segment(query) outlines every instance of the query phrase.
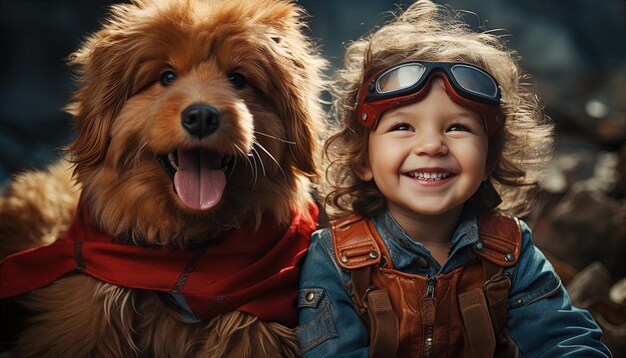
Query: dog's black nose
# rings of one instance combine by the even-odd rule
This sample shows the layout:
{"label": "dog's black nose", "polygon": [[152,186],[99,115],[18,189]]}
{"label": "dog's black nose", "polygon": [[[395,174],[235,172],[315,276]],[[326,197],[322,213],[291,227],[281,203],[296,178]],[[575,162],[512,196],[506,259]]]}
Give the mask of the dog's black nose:
{"label": "dog's black nose", "polygon": [[181,121],[182,125],[188,133],[199,138],[209,135],[215,132],[219,126],[221,121],[221,116],[219,111],[214,107],[202,104],[195,104],[186,108],[181,115]]}

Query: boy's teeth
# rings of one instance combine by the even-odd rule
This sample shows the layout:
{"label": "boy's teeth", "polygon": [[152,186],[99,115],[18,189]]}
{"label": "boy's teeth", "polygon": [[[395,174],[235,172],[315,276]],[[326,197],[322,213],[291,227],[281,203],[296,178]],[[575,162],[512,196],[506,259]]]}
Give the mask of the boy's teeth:
{"label": "boy's teeth", "polygon": [[452,175],[449,173],[429,173],[431,172],[424,173],[416,172],[412,172],[408,174],[413,178],[420,180],[425,180],[434,181],[444,179],[449,177]]}

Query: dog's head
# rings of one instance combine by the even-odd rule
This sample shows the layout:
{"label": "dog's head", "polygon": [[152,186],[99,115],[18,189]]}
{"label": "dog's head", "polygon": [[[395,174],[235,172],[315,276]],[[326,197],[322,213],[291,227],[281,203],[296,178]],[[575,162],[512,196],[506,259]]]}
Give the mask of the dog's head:
{"label": "dog's head", "polygon": [[320,72],[324,64],[303,33],[302,10],[287,0],[135,0],[130,4],[115,5],[101,30],[86,40],[81,49],[71,56],[70,63],[77,65],[78,89],[68,109],[75,119],[76,139],[69,147],[78,181],[82,184],[85,198],[96,221],[114,236],[132,231],[151,243],[184,245],[193,240],[249,222],[254,224],[267,211],[283,222],[287,221],[293,208],[306,209],[308,180],[318,175],[315,165],[319,135],[323,127],[319,94],[322,83]]}

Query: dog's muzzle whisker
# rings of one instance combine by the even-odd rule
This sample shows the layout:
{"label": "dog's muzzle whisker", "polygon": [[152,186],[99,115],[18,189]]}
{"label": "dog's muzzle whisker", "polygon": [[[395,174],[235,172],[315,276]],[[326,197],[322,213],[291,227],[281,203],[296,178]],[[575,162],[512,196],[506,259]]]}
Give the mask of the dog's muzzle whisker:
{"label": "dog's muzzle whisker", "polygon": [[257,162],[256,164],[257,157],[253,154],[255,154],[255,151],[252,151],[247,155],[252,158],[252,163],[254,164],[253,171],[253,183],[252,187],[254,188],[256,185],[256,184],[258,177],[258,171]]}
{"label": "dog's muzzle whisker", "polygon": [[[233,144],[233,145],[238,152],[240,153],[243,158],[245,158],[247,162],[249,167],[253,170],[253,166],[251,161],[250,158],[251,154],[247,153],[237,145],[235,144]],[[235,157],[235,161],[237,158],[238,157]]]}
{"label": "dog's muzzle whisker", "polygon": [[[285,180],[287,179],[286,174],[280,164],[272,154],[261,144],[258,141],[254,140],[253,142],[253,146],[257,146],[276,164],[278,168],[281,172]],[[259,155],[259,160],[261,160],[260,156]]]}
{"label": "dog's muzzle whisker", "polygon": [[229,180],[232,176],[236,167],[237,163],[237,156],[235,156],[233,160],[232,167],[231,165],[230,171],[228,176]]}
{"label": "dog's muzzle whisker", "polygon": [[255,154],[256,152],[256,157],[257,157],[261,166],[263,176],[267,176],[266,174],[266,170],[264,164],[264,163],[259,153],[253,145],[252,150]]}
{"label": "dog's muzzle whisker", "polygon": [[263,132],[255,131],[255,134],[261,135],[287,144],[294,145],[297,143],[293,141],[284,140],[286,139],[279,138],[275,136],[264,133]]}

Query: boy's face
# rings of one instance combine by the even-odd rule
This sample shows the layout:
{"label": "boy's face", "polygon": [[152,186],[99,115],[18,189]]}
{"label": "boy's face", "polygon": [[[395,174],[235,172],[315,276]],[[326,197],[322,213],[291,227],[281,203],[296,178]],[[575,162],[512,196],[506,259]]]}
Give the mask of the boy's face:
{"label": "boy's face", "polygon": [[364,166],[361,178],[367,181],[373,179],[379,189],[386,198],[391,213],[411,216],[420,215],[441,215],[455,209],[459,210],[462,206],[477,190],[483,180],[487,178],[486,166],[488,147],[488,139],[482,118],[477,113],[459,105],[450,100],[440,79],[434,79],[427,95],[420,101],[385,112],[380,119],[377,127],[370,132],[368,147],[368,162]]}

